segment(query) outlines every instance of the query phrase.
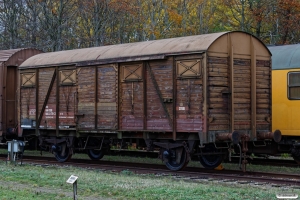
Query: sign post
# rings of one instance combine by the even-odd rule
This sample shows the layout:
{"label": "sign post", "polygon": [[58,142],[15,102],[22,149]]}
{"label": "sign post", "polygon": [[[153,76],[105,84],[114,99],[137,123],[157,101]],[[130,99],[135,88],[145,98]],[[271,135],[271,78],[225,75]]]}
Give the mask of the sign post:
{"label": "sign post", "polygon": [[72,174],[66,182],[73,185],[73,199],[76,200],[77,200],[77,182],[78,176],[73,175]]}

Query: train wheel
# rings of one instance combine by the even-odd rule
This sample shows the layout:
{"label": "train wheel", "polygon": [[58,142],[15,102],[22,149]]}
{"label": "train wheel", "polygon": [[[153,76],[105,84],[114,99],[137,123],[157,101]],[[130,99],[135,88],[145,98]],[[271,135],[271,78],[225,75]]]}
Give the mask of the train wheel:
{"label": "train wheel", "polygon": [[167,150],[166,149],[163,153],[164,158],[168,159],[167,160],[166,164],[167,168],[173,171],[177,171],[183,169],[188,163],[189,162],[187,158],[188,158],[187,152],[186,151],[184,147],[179,147],[179,148]]}
{"label": "train wheel", "polygon": [[294,160],[299,164],[300,164],[300,149],[293,148],[291,154]]}
{"label": "train wheel", "polygon": [[[199,156],[199,160],[202,166],[205,168],[209,169],[213,169],[219,166],[222,162],[224,158],[224,156],[222,155],[202,155],[204,156]],[[217,150],[213,144],[207,144],[202,150],[203,153],[216,153],[221,152],[218,149]]]}
{"label": "train wheel", "polygon": [[55,158],[56,158],[58,162],[64,162],[69,160],[72,156],[72,154],[70,154],[70,149],[68,148],[66,143],[61,143],[63,144],[58,145],[58,147],[56,151],[54,152]]}
{"label": "train wheel", "polygon": [[102,150],[89,149],[87,152],[87,153],[91,160],[97,160],[102,159],[104,155],[104,151]]}

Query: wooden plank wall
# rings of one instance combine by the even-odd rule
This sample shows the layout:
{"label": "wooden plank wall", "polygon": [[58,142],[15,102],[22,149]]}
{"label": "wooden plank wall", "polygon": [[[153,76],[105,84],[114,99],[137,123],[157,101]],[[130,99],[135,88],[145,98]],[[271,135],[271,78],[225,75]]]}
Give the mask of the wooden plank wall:
{"label": "wooden plank wall", "polygon": [[251,130],[251,61],[247,59],[234,59],[233,70],[234,70],[233,74],[234,78],[233,77],[234,85],[233,97],[234,111],[234,125],[233,130]]}
{"label": "wooden plank wall", "polygon": [[[78,125],[80,129],[94,129],[95,127],[95,72],[95,67],[82,67],[78,73],[77,77],[78,83],[78,102],[77,113],[79,117],[78,120]],[[80,116],[80,115],[84,115],[85,116]]]}
{"label": "wooden plank wall", "polygon": [[[60,92],[59,99],[59,126],[62,126],[62,128],[75,128],[76,124],[75,123],[75,108],[76,96],[77,86],[75,85],[64,85],[59,87]],[[52,95],[56,95],[54,94],[52,93]]]}
{"label": "wooden plank wall", "polygon": [[202,76],[201,78],[187,79],[177,79],[177,88],[176,111],[176,122],[177,128],[176,126],[178,132],[195,132],[202,131],[203,129],[203,82]]}
{"label": "wooden plank wall", "polygon": [[229,74],[228,65],[228,58],[212,57],[208,57],[208,106],[208,115],[209,119],[208,128],[209,131],[229,131],[230,118],[229,105],[230,96],[229,91],[229,83],[228,78]]}
{"label": "wooden plank wall", "polygon": [[[42,108],[46,99],[46,97],[53,75],[55,71],[55,68],[41,68],[40,70],[39,68],[39,73],[38,77],[39,77],[37,84],[38,84],[38,116],[40,116]],[[56,128],[56,81],[54,81],[54,84],[49,97],[45,111],[43,114],[42,119],[40,125],[41,128]]]}
{"label": "wooden plank wall", "polygon": [[35,88],[33,87],[25,87],[20,89],[20,110],[21,120],[24,119],[35,119],[36,115],[36,95]]}
{"label": "wooden plank wall", "polygon": [[117,111],[118,105],[117,107],[118,97],[118,92],[117,88],[118,84],[118,73],[117,66],[115,65],[102,65],[97,68],[98,78],[97,82],[98,86],[97,97],[97,116],[98,114],[97,121],[97,129],[108,129],[115,130],[117,127]]}
{"label": "wooden plank wall", "polygon": [[[164,102],[168,113],[164,110],[162,100],[160,99],[156,89],[154,85],[154,81],[156,82],[159,90],[163,99],[173,99],[173,61],[170,57],[168,60],[158,61],[153,61],[149,62],[153,75],[154,80],[152,80],[148,66],[147,69],[147,79],[146,77],[147,85],[146,93],[147,95],[147,130],[157,130],[172,131],[173,127],[172,128],[173,116],[173,102]],[[168,114],[171,120],[171,124],[169,124]]]}
{"label": "wooden plank wall", "polygon": [[256,80],[257,90],[256,92],[257,98],[256,102],[257,106],[257,130],[267,130],[267,131],[271,130],[271,124],[269,119],[271,118],[271,65],[271,61],[257,60],[256,63],[257,67],[256,72]]}
{"label": "wooden plank wall", "polygon": [[120,129],[123,130],[143,130],[144,126],[144,106],[143,108],[144,102],[144,97],[143,93],[144,87],[143,82],[133,81],[131,82],[121,82],[120,85],[120,110],[119,114],[120,122]]}

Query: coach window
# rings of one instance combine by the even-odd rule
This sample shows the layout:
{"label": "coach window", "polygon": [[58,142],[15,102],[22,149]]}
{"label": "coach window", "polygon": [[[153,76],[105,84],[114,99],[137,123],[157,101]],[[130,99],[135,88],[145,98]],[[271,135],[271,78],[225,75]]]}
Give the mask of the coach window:
{"label": "coach window", "polygon": [[288,99],[294,100],[299,99],[300,101],[300,72],[289,72],[288,75]]}
{"label": "coach window", "polygon": [[22,73],[20,74],[21,80],[21,87],[35,87],[36,83],[36,73],[34,72],[35,73],[31,72],[32,73],[28,72],[25,72],[27,73]]}
{"label": "coach window", "polygon": [[60,85],[64,86],[71,85],[75,85],[76,83],[76,71],[75,69],[73,70],[63,70],[59,71],[59,77]]}

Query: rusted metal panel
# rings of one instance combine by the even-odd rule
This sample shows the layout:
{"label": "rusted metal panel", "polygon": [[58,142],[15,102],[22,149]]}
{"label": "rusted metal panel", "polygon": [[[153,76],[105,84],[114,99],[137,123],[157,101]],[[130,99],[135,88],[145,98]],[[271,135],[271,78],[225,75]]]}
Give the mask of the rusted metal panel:
{"label": "rusted metal panel", "polygon": [[112,63],[120,62],[129,61],[128,58],[132,61],[145,60],[157,59],[159,55],[161,60],[166,56],[171,55],[188,54],[194,52],[201,52],[206,51],[211,44],[217,39],[222,36],[226,34],[226,32],[219,33],[215,33],[184,37],[166,39],[124,44],[98,47],[65,51],[48,53],[43,54],[34,57],[27,60],[22,64],[22,68],[39,66],[44,67],[51,65],[61,65],[73,63],[97,61],[102,61],[105,63],[114,62]]}
{"label": "rusted metal panel", "polygon": [[97,116],[98,114],[97,123],[97,128],[100,129],[107,129],[114,130],[118,128],[117,125],[118,120],[117,116],[118,106],[117,104],[118,100],[118,92],[117,88],[118,84],[118,70],[117,65],[112,64],[110,65],[104,65],[100,66],[97,68],[98,78],[97,82],[98,88],[97,94]]}

